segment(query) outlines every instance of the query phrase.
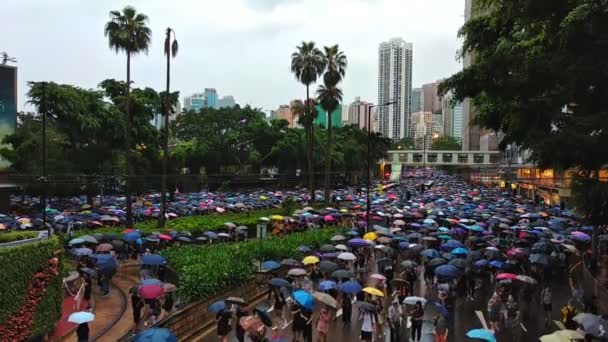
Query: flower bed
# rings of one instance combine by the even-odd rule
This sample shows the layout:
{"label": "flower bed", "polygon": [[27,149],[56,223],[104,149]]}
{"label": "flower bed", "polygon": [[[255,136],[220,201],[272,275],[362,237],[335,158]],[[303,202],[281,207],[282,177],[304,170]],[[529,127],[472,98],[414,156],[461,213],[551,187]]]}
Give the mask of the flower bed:
{"label": "flower bed", "polygon": [[315,248],[330,241],[330,238],[341,228],[328,228],[330,229],[311,230],[282,237],[273,237],[263,240],[253,240],[232,244],[223,244],[208,246],[182,246],[172,247],[160,252],[168,261],[170,265],[179,275],[179,282],[178,295],[184,302],[188,302],[209,297],[219,291],[244,284],[256,270],[255,261],[273,259],[277,260],[299,256],[297,246],[304,245]]}
{"label": "flower bed", "polygon": [[52,331],[57,321],[61,316],[62,293],[61,286],[61,278],[57,276],[60,266],[54,256],[61,248],[57,238],[32,243],[13,247],[7,247],[0,249],[0,265],[2,265],[2,275],[0,279],[0,331],[10,331],[19,335],[14,340],[20,340],[24,333],[30,336],[39,336]]}

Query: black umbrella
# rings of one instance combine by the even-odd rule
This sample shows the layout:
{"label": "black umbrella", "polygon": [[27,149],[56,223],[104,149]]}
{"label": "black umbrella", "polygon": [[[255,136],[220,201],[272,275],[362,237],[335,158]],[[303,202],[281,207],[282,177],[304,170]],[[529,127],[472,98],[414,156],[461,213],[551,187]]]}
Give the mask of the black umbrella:
{"label": "black umbrella", "polygon": [[434,267],[445,264],[448,262],[446,259],[440,258],[436,258],[434,259],[433,259],[427,263],[427,266]]}
{"label": "black umbrella", "polygon": [[466,267],[466,260],[464,259],[454,259],[450,261],[449,260],[448,264],[451,265],[455,266],[461,269],[465,269]]}
{"label": "black umbrella", "polygon": [[319,269],[321,272],[328,273],[332,272],[338,269],[338,265],[335,263],[331,261],[322,260],[319,265]]}
{"label": "black umbrella", "polygon": [[269,313],[268,312],[268,307],[264,306],[259,306],[254,309],[255,313],[266,326],[271,327],[273,324],[272,319]]}

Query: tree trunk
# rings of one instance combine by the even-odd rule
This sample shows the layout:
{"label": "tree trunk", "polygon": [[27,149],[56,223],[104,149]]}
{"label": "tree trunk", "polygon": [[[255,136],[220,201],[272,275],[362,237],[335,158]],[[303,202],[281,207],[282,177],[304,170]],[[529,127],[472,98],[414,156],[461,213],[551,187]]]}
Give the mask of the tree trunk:
{"label": "tree trunk", "polygon": [[132,201],[131,194],[132,188],[133,164],[131,147],[131,128],[132,124],[131,119],[130,87],[131,78],[130,75],[130,58],[131,56],[129,51],[127,51],[127,83],[126,106],[125,128],[126,160],[127,175],[125,188],[126,204],[126,223],[127,227],[132,226],[133,222]]}
{"label": "tree trunk", "polygon": [[311,202],[315,202],[315,196],[314,173],[313,159],[314,143],[314,120],[312,120],[313,113],[309,109],[310,100],[309,96],[309,85],[306,86],[306,100],[305,109],[308,113],[309,119],[311,119],[310,127],[307,127],[308,132],[307,155],[308,163],[309,185],[309,189],[311,198]]}
{"label": "tree trunk", "polygon": [[171,55],[170,42],[171,30],[168,29],[166,39],[169,43],[166,53],[166,87],[164,112],[164,136],[163,147],[164,153],[162,165],[161,197],[161,204],[158,225],[159,228],[164,228],[165,224],[165,220],[167,201],[167,180],[168,158],[169,152],[168,148],[169,134],[169,117],[170,109],[169,111],[170,81],[170,59]]}
{"label": "tree trunk", "polygon": [[325,170],[325,191],[324,198],[325,196],[325,201],[329,203],[331,200],[330,196],[331,178],[332,141],[333,137],[332,135],[333,131],[331,119],[332,113],[328,110],[327,116],[328,120],[327,129],[327,152]]}

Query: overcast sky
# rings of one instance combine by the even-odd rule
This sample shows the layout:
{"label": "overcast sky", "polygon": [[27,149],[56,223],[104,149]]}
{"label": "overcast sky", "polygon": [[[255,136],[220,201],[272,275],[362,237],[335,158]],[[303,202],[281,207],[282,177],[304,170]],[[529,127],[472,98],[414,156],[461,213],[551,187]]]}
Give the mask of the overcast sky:
{"label": "overcast sky", "polygon": [[348,104],[357,96],[375,103],[377,99],[377,44],[393,37],[401,37],[414,45],[413,85],[418,86],[452,74],[462,67],[455,55],[461,43],[457,38],[457,32],[464,20],[464,0],[140,0],[126,1],[112,0],[2,0],[0,15],[3,30],[0,50],[18,59],[19,73],[19,110],[25,109],[27,81],[52,81],[92,88],[105,78],[125,79],[126,57],[109,50],[103,31],[110,10],[120,9],[129,4],[150,17],[149,26],[153,31],[150,53],[132,58],[132,77],[137,87],[149,86],[159,90],[164,89],[165,68],[162,50],[165,27],[175,28],[180,47],[179,53],[172,65],[172,90],[180,90],[182,95],[201,91],[206,87],[215,87],[220,96],[232,94],[239,104],[247,104],[268,110],[292,99],[305,97],[304,87],[298,84],[290,72],[290,55],[302,40],[313,40],[320,46],[338,43],[348,58],[348,70],[343,84],[344,98]]}

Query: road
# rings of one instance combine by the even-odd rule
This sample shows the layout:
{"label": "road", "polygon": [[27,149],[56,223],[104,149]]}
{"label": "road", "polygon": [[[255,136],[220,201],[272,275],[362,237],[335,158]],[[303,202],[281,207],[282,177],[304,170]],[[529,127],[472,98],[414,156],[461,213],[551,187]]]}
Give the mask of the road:
{"label": "road", "polygon": [[[484,297],[474,301],[469,301],[462,298],[455,298],[454,308],[449,320],[449,341],[471,341],[464,336],[468,330],[483,327],[475,311],[482,311],[487,319],[486,307],[488,296]],[[521,342],[537,341],[539,337],[558,328],[553,325],[547,328],[544,325],[544,315],[540,301],[540,297],[538,294],[530,305],[530,313],[529,318],[523,324],[527,332],[520,328],[513,331],[503,331],[496,336],[498,341]],[[344,327],[340,318],[331,325],[330,332],[328,336],[328,341],[359,341],[360,325],[357,315],[357,310],[353,306],[352,326]],[[553,296],[553,319],[560,319],[559,309],[571,298],[571,292],[566,271],[562,271],[554,278],[552,290]],[[433,329],[430,315],[427,311],[423,327],[422,342],[434,342]],[[293,337],[290,326],[282,330],[274,331],[268,330],[267,337],[281,337],[291,341]],[[425,286],[422,280],[418,280],[416,295],[426,296]],[[203,341],[214,342],[219,341],[215,332],[206,336]],[[384,341],[390,342],[388,326],[385,327]],[[234,333],[229,336],[229,341],[236,341]],[[409,332],[405,328],[401,336],[409,336]],[[313,328],[313,341],[317,341],[316,332]],[[274,311],[272,315],[278,315]],[[409,341],[403,338],[402,341]]]}

